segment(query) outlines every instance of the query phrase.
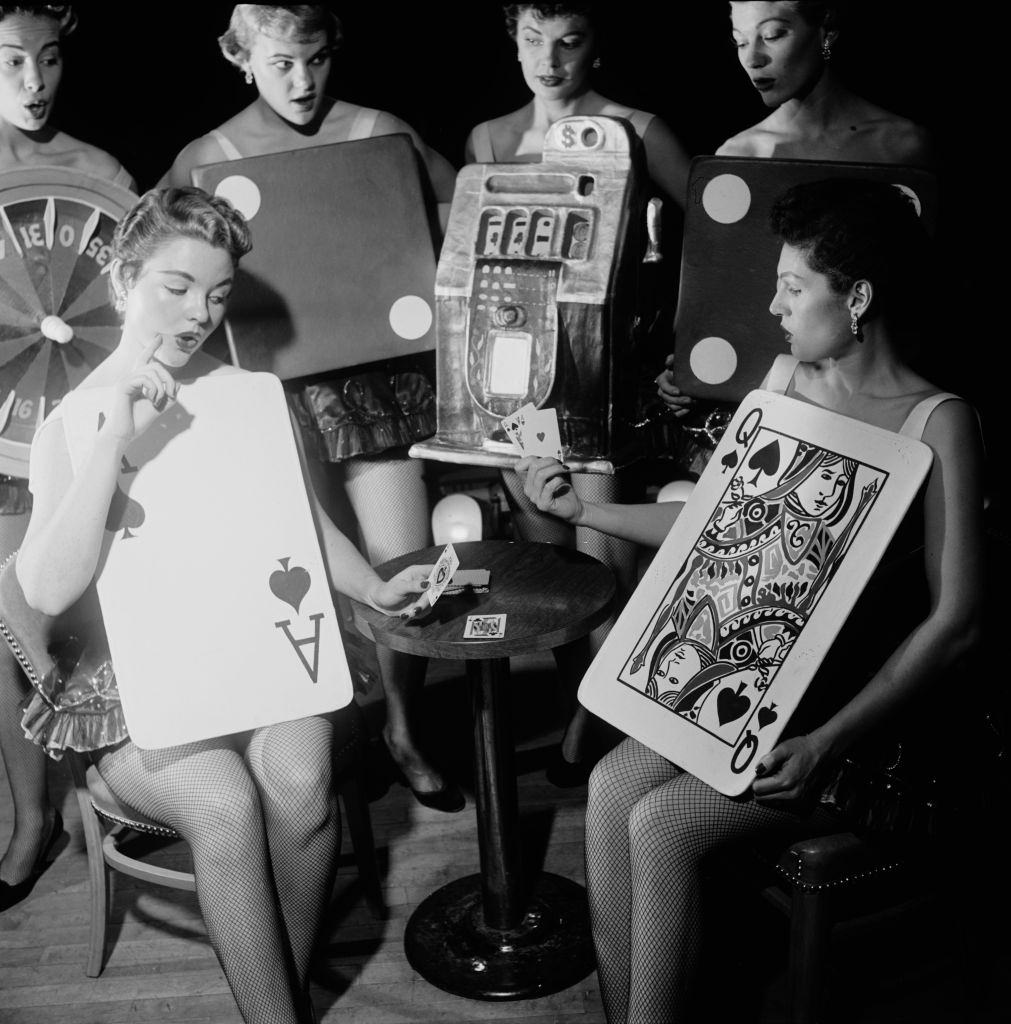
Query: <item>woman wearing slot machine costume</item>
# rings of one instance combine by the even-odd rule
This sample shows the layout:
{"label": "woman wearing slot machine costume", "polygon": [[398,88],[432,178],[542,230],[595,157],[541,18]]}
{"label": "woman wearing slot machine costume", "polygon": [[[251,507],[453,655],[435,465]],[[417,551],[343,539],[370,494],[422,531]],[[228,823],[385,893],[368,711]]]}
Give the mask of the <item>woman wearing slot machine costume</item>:
{"label": "woman wearing slot machine costume", "polygon": [[[244,1020],[261,1024],[297,1024],[315,1019],[308,994],[308,972],[317,931],[330,895],[340,841],[340,818],[331,777],[335,726],[332,717],[311,717],[181,746],[142,751],[128,737],[107,652],[89,649],[86,673],[79,667],[65,679],[46,676],[24,715],[26,730],[36,742],[88,751],[113,793],[138,811],[172,826],[187,840],[193,856],[197,896],[208,933]],[[117,349],[78,388],[104,388],[111,394],[89,455],[75,475],[69,464],[68,424],[59,405],[42,424],[31,447],[30,480],[34,503],[29,529],[17,559],[17,575],[29,605],[48,615],[60,615],[73,607],[86,616],[123,454],[132,440],[150,427],[173,401],[181,373],[188,379],[242,373],[199,352],[203,343],[222,320],[238,261],[252,247],[246,223],[227,201],[192,187],[148,192],[120,223],[114,236],[111,280],[124,323]],[[385,584],[332,523],[310,492],[332,586],[389,614],[412,614],[431,566],[412,566]],[[105,709],[101,729],[96,729],[83,696],[88,694]],[[89,630],[91,648],[100,646]]]}
{"label": "woman wearing slot machine costume", "polygon": [[[441,215],[447,216],[455,185],[455,173],[447,160],[428,148],[411,127],[393,115],[332,98],[324,94],[334,51],[342,40],[341,26],[334,14],[321,5],[277,6],[244,4],[235,6],[228,30],[218,39],[223,54],[257,90],[257,98],[230,120],[184,147],[164,180],[175,185],[190,184],[190,170],[203,164],[405,132],[410,135],[427,169]],[[304,385],[294,401],[308,443],[342,487],[352,507],[373,565],[428,544],[429,518],[421,461],[408,459],[401,446],[435,431],[434,395],[423,373],[398,373],[395,388],[376,381],[378,373],[359,380],[349,374]],[[463,794],[428,762],[415,739],[412,708],[424,680],[425,662],[381,647],[377,650],[387,707],[386,742],[395,763],[419,801],[444,811],[460,810],[464,805]],[[343,397],[351,386],[368,396],[369,418],[364,425],[349,421]],[[312,471],[321,476],[324,470],[312,459]]]}
{"label": "woman wearing slot machine costume", "polygon": [[[49,122],[63,70],[62,39],[71,32],[77,20],[70,5],[0,6],[0,172],[49,168],[70,168],[132,189],[132,178],[114,157],[53,127]],[[0,644],[0,744],[15,805],[14,830],[0,864],[0,911],[26,898],[48,864],[48,856],[64,832],[59,812],[48,803],[45,755],[40,749],[25,741],[19,722],[21,705],[29,685],[6,644]],[[26,481],[0,475],[0,559],[17,549],[24,537],[31,503]]]}
{"label": "woman wearing slot machine costume", "polygon": [[[579,114],[622,118],[629,123],[642,143],[647,171],[654,188],[665,202],[684,207],[690,158],[666,124],[654,115],[608,99],[594,90],[590,70],[601,66],[599,24],[600,4],[562,2],[503,4],[507,30],[515,42],[524,80],[533,95],[529,103],[517,110],[477,125],[468,136],[465,153],[468,162],[520,163],[541,162],[546,131],[562,117]],[[635,545],[549,520],[532,507],[514,473],[506,471],[503,478],[517,530],[524,539],[577,547],[597,557],[616,572],[626,592],[632,589],[636,554]],[[592,722],[584,708],[577,707],[569,723],[555,762],[549,769],[549,779],[565,787],[584,782],[592,763],[588,733]],[[573,485],[588,498],[609,502],[617,497],[617,480],[610,476],[591,474],[573,475]],[[591,647],[598,648],[611,625],[605,624],[592,633]],[[566,675],[580,674],[565,668]]]}
{"label": "woman wearing slot machine costume", "polygon": [[[890,780],[890,793],[878,784],[878,768],[898,751],[896,728],[919,721],[925,736],[937,728],[933,686],[957,674],[979,639],[982,596],[982,451],[976,414],[966,403],[938,389],[904,364],[895,341],[917,323],[929,242],[910,201],[890,184],[840,179],[794,186],[773,207],[773,230],[782,243],[771,313],[780,318],[792,355],[778,358],[763,386],[878,427],[921,438],[934,452],[928,479],[776,747],[760,759],[750,799],[727,798],[635,740],[627,739],[600,762],[591,777],[586,830],[587,881],[603,999],[610,1024],[680,1021],[688,1013],[699,952],[701,912],[700,861],[717,846],[762,833],[801,837],[840,828],[839,810],[848,828],[891,828],[911,819],[928,828],[939,807],[955,808],[990,774],[975,736],[945,737],[942,765],[938,748]],[[586,503],[572,490],[557,491],[566,469],[555,461],[527,459],[520,463],[529,496],[544,512],[656,546],[676,524],[682,503],[630,506]],[[810,523],[814,538],[850,483],[845,465],[824,465],[792,488],[784,514]],[[696,666],[700,678],[719,670],[703,656],[651,665],[658,699],[671,678],[675,708]],[[754,670],[774,668],[783,651],[763,648]],[[730,534],[738,525],[732,511],[721,525]],[[940,776],[939,789],[921,788]],[[744,684],[762,685],[755,672]]]}

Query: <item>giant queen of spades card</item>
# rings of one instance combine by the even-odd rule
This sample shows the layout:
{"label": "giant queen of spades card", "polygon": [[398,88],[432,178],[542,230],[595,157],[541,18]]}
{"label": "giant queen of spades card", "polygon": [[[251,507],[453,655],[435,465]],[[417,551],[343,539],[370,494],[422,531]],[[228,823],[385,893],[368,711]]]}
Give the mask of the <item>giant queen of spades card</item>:
{"label": "giant queen of spades card", "polygon": [[578,698],[589,709],[727,795],[742,794],[752,783],[758,759],[774,746],[928,472],[933,455],[924,443],[761,389],[746,396],[690,498],[582,682]]}

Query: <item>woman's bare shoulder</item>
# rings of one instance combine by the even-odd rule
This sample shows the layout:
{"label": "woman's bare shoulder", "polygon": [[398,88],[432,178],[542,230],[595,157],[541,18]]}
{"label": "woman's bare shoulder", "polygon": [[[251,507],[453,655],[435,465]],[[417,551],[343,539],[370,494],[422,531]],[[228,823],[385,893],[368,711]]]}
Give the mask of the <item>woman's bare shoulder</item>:
{"label": "woman's bare shoulder", "polygon": [[724,141],[715,151],[716,156],[767,158],[772,157],[776,143],[776,135],[769,122],[768,118],[745,129]]}

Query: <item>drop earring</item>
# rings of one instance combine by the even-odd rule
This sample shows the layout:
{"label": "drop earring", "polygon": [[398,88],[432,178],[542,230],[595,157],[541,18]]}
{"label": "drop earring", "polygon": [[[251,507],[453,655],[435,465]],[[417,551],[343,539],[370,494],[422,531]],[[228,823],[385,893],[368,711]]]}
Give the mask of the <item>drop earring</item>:
{"label": "drop earring", "polygon": [[862,343],[863,339],[861,328],[858,315],[855,311],[852,311],[850,318],[850,329],[851,333],[857,341]]}
{"label": "drop earring", "polygon": [[596,70],[600,68],[602,63],[601,58],[598,56],[594,58],[592,64],[592,68]]}
{"label": "drop earring", "polygon": [[254,81],[252,73],[250,69],[246,68],[244,72],[244,79],[247,85],[252,85]]}
{"label": "drop earring", "polygon": [[826,37],[822,44],[821,54],[823,61],[827,63],[831,61],[832,56],[831,45]]}
{"label": "drop earring", "polygon": [[118,291],[115,291],[114,308],[117,313],[121,315],[125,313],[126,307],[126,299],[124,295]]}

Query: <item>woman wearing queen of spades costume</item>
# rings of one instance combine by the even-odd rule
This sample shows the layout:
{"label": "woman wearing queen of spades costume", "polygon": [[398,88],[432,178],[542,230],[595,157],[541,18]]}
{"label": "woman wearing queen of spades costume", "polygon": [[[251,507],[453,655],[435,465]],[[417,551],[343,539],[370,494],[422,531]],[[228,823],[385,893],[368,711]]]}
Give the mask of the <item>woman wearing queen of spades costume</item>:
{"label": "woman wearing queen of spades costume", "polygon": [[[688,1014],[700,943],[702,858],[719,845],[762,834],[798,837],[839,829],[839,809],[850,827],[876,827],[876,790],[860,788],[873,780],[868,742],[931,710],[931,686],[955,672],[979,640],[982,608],[982,451],[976,414],[966,403],[938,389],[905,364],[896,339],[915,322],[928,239],[910,202],[890,184],[841,179],[794,186],[773,208],[773,228],[782,243],[771,313],[780,318],[792,355],[779,358],[764,386],[875,426],[921,438],[934,452],[932,469],[878,569],[776,746],[760,760],[750,798],[728,798],[633,739],[627,739],[600,762],[591,777],[586,826],[588,892],[605,1009],[612,1024],[679,1021]],[[521,461],[528,495],[544,512],[657,547],[676,525],[682,503],[635,506],[592,504],[561,486],[566,468],[550,459]],[[787,513],[813,525],[829,522],[852,473],[828,464],[792,489]],[[950,778],[949,799],[965,792],[972,756],[958,757],[945,745],[945,764],[927,764],[924,780],[946,767]],[[677,692],[685,669],[672,661],[651,667],[656,696],[663,703],[672,678]],[[732,535],[737,526],[731,513],[719,528]],[[917,778],[905,795],[915,802]],[[899,582],[901,601],[889,590]]]}

